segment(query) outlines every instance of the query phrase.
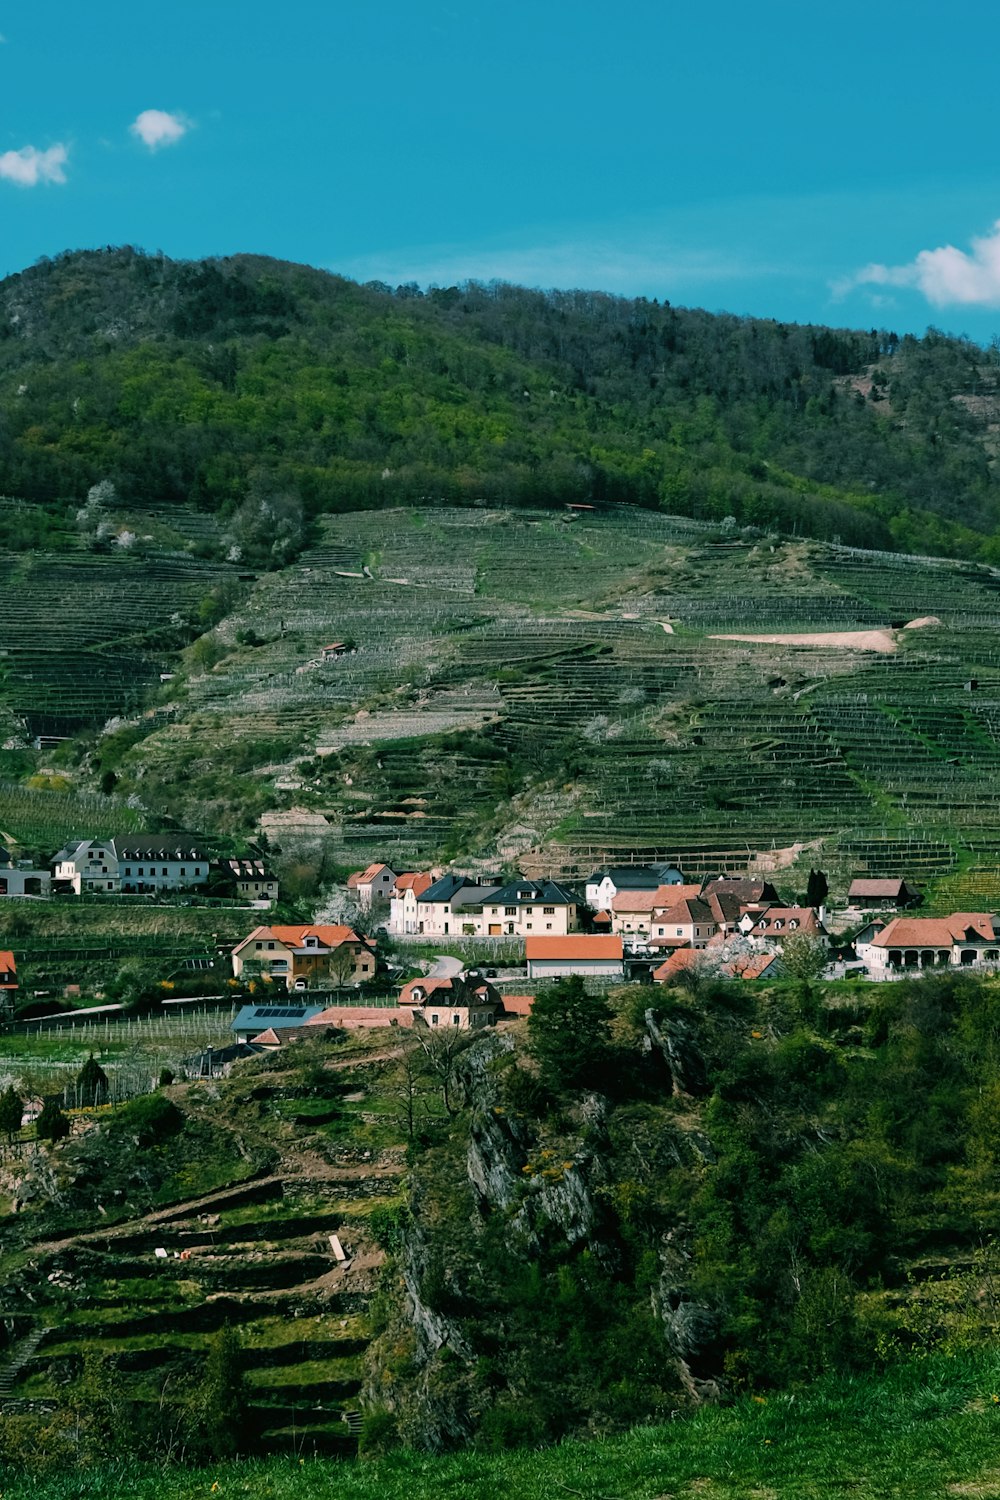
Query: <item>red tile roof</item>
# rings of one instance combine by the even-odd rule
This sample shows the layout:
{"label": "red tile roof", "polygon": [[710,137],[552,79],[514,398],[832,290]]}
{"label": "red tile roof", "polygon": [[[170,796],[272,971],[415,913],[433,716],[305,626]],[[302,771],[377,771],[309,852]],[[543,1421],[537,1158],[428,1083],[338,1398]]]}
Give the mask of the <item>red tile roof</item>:
{"label": "red tile roof", "polygon": [[265,940],[280,942],[288,948],[297,949],[303,948],[306,935],[316,937],[324,949],[333,949],[346,942],[355,943],[367,947],[367,940],[361,938],[348,926],[338,924],[334,925],[279,925],[258,927],[233,949],[238,953],[251,942]]}
{"label": "red tile roof", "polygon": [[403,892],[411,889],[418,898],[434,883],[434,876],[427,872],[411,872],[398,875],[395,881],[394,892]]}
{"label": "red tile roof", "polygon": [[16,980],[16,964],[13,952],[8,950],[1,950],[0,955],[0,989],[14,989],[18,988]]}
{"label": "red tile roof", "polygon": [[775,905],[768,905],[763,907],[745,907],[742,914],[750,917],[754,924],[751,931],[771,934],[779,921],[783,924],[779,931],[798,931],[815,935],[821,930],[814,909],[810,907],[782,907]]}
{"label": "red tile roof", "polygon": [[502,997],[504,1013],[510,1015],[525,1016],[530,1014],[535,999],[535,995],[519,994],[507,994]]}
{"label": "red tile roof", "polygon": [[912,948],[927,947],[945,948],[963,940],[970,929],[980,940],[991,942],[996,940],[993,916],[981,913],[957,913],[941,918],[921,918],[901,917],[892,919],[872,941],[872,946],[883,948],[908,947]]}
{"label": "red tile roof", "polygon": [[571,935],[567,936],[530,936],[526,938],[526,955],[528,959],[556,961],[569,960],[623,960],[623,942],[620,936],[592,935]]}

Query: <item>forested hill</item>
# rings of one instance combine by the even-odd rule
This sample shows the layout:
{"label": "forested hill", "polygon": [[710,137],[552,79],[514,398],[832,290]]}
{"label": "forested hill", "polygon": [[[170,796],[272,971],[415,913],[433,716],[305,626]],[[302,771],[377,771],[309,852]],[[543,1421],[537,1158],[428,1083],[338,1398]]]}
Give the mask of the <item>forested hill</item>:
{"label": "forested hill", "polygon": [[922,341],[884,331],[855,332],[739,318],[580,291],[540,293],[500,283],[430,290],[355,283],[317,270],[250,256],[185,264],[127,249],[65,254],[0,282],[0,492],[36,503],[0,513],[0,540],[20,547],[40,544],[98,481],[110,480],[129,504],[159,506],[182,500],[228,514],[251,494],[281,496],[309,514],[408,503],[533,503],[624,501],[702,518],[768,526],[864,545],[1000,559],[1000,492],[994,467],[1000,408],[1000,368],[980,347],[931,332]]}

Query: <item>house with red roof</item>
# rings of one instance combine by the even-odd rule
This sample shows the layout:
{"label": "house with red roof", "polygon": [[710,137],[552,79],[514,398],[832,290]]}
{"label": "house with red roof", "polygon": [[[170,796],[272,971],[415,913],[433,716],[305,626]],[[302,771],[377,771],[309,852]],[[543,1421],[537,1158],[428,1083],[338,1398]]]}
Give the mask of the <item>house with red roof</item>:
{"label": "house with red roof", "polygon": [[347,884],[348,890],[354,894],[359,906],[363,909],[369,909],[374,901],[389,900],[397,878],[395,872],[385,864],[376,863],[370,865],[363,871],[353,873],[348,877]]}
{"label": "house with red roof", "polygon": [[952,966],[977,967],[1000,965],[1000,919],[990,914],[978,913],[955,913],[942,918],[895,917],[866,941],[856,941],[855,946],[858,957],[874,977],[882,977],[894,970]]}
{"label": "house with red roof", "polygon": [[423,1024],[429,1027],[453,1027],[464,1030],[478,1029],[495,1024],[503,1010],[503,1003],[496,988],[474,970],[451,977],[428,977],[407,982],[400,991],[398,1001],[401,1012],[409,1012],[409,1024]]}
{"label": "house with red roof", "polygon": [[238,979],[257,977],[284,982],[289,989],[338,986],[368,982],[375,977],[375,954],[371,944],[345,925],[282,925],[257,927],[232,950],[233,974]]}
{"label": "house with red roof", "polygon": [[654,889],[625,889],[612,896],[610,911],[612,931],[623,936],[634,936],[646,939],[651,937],[656,913],[671,909],[682,901],[699,897],[701,889],[700,884],[661,885]]}
{"label": "house with red roof", "polygon": [[665,909],[661,908],[656,911],[651,936],[651,946],[668,948],[683,947],[702,948],[720,932],[721,923],[710,902],[700,897],[688,897]]}
{"label": "house with red roof", "polygon": [[899,878],[881,879],[860,877],[853,880],[848,890],[848,904],[859,910],[879,910],[906,908],[920,899],[918,893],[910,888],[904,880]]}
{"label": "house with red roof", "polygon": [[773,943],[779,948],[784,940],[793,933],[803,933],[815,938],[826,937],[813,907],[784,907],[774,903],[744,906],[738,924],[739,930],[749,942],[756,944]]}
{"label": "house with red roof", "polygon": [[0,998],[9,1003],[13,1001],[18,987],[16,964],[13,952],[8,950],[0,950]]}
{"label": "house with red roof", "polygon": [[389,932],[396,936],[414,935],[420,931],[418,909],[421,897],[435,882],[435,876],[429,872],[407,872],[396,876],[390,896],[390,917],[387,926]]}
{"label": "house with red roof", "polygon": [[614,981],[623,978],[624,970],[623,939],[618,935],[571,934],[564,936],[530,936],[526,938],[526,955],[529,980],[542,979],[557,979],[573,975],[604,978]]}

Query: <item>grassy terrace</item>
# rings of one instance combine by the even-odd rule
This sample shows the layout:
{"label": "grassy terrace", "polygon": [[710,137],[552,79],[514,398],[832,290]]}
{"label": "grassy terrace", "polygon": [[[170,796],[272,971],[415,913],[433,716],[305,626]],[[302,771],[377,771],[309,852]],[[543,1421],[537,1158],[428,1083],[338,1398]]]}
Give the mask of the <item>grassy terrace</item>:
{"label": "grassy terrace", "polygon": [[[356,1407],[369,1331],[366,1309],[372,1285],[370,1270],[357,1282],[338,1273],[329,1238],[335,1233],[357,1254],[374,1249],[367,1222],[374,1211],[400,1203],[402,1137],[391,1069],[367,1061],[373,1045],[363,1037],[336,1049],[337,1069],[327,1074],[328,1048],[303,1048],[296,1058],[237,1070],[229,1080],[174,1084],[165,1094],[182,1113],[185,1128],[158,1147],[127,1142],[119,1163],[112,1124],[101,1173],[104,1210],[95,1214],[92,1191],[60,1208],[57,1230],[45,1204],[0,1218],[0,1269],[20,1318],[48,1331],[20,1374],[13,1394],[17,1399],[61,1402],[86,1353],[108,1358],[134,1400],[157,1403],[162,1387],[196,1375],[213,1334],[226,1325],[238,1330],[256,1430],[265,1449],[283,1451],[285,1429],[297,1434],[295,1450],[341,1455],[355,1448],[342,1414]],[[110,1075],[121,1068],[149,1073],[210,1042],[228,1039],[228,1013],[150,1019],[90,1034],[5,1038],[0,1066],[17,1078],[78,1066],[93,1048]],[[108,1108],[84,1114],[64,1152],[75,1162],[98,1144],[92,1125],[114,1121]],[[15,1290],[24,1275],[33,1287],[31,1303]]]}
{"label": "grassy terrace", "polygon": [[692,1418],[634,1431],[626,1437],[495,1455],[467,1452],[440,1458],[405,1453],[371,1462],[333,1464],[313,1458],[307,1432],[287,1433],[288,1455],[265,1462],[221,1463],[196,1471],[145,1468],[129,1464],[43,1478],[9,1474],[3,1478],[5,1500],[100,1500],[127,1493],[134,1500],[191,1500],[200,1495],[239,1496],[257,1500],[425,1500],[446,1496],[464,1500],[491,1500],[499,1493],[525,1500],[551,1500],[553,1494],[628,1500],[823,1500],[850,1494],[860,1500],[939,1500],[943,1496],[989,1496],[997,1494],[998,1391],[1000,1363],[994,1355],[918,1361],[870,1378],[834,1381],[788,1396],[703,1410]]}

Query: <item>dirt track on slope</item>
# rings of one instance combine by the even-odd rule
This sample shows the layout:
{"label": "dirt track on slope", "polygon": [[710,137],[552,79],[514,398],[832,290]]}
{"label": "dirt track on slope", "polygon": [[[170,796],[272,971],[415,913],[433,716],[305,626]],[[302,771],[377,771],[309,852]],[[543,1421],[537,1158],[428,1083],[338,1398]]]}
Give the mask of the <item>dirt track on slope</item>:
{"label": "dirt track on slope", "polygon": [[714,634],[709,638],[716,639],[780,645],[835,648],[878,652],[890,654],[898,650],[892,630],[884,629],[864,631],[787,634],[754,634],[734,633]]}

